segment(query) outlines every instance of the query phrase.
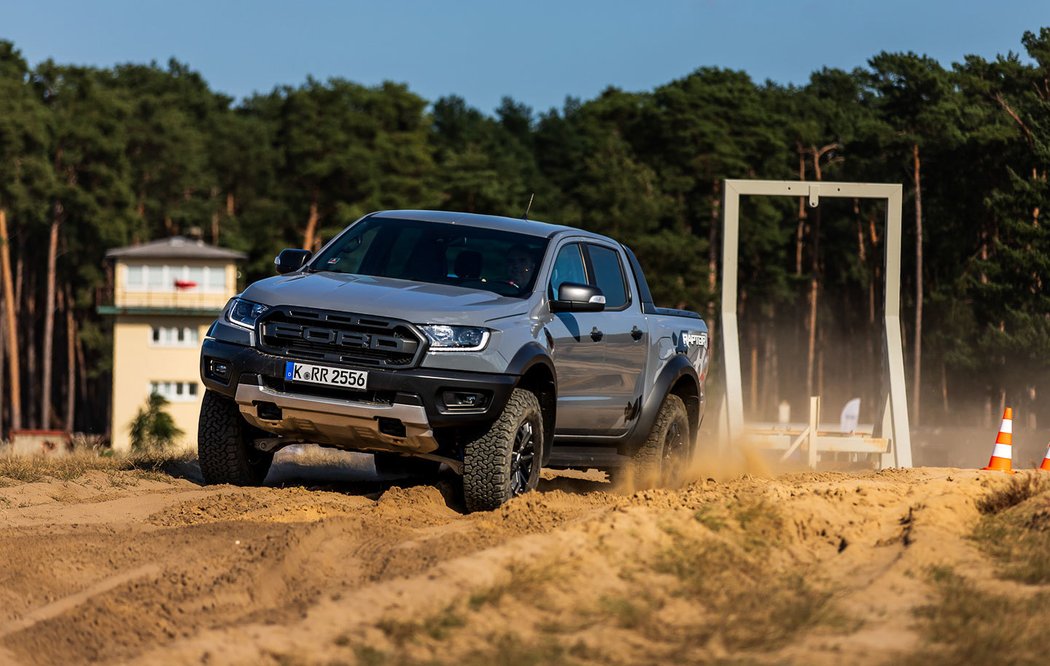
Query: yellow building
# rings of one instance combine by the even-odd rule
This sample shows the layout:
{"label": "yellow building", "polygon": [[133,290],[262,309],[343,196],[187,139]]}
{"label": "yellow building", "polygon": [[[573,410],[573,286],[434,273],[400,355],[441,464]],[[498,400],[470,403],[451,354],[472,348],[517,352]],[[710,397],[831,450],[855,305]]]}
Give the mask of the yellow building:
{"label": "yellow building", "polygon": [[244,258],[244,254],[182,237],[174,237],[140,245],[110,250],[106,256],[114,262],[113,303],[100,306],[99,313],[114,316],[114,340],[111,439],[114,450],[127,451],[131,447],[129,426],[152,392],[157,392],[168,400],[167,411],[184,434],[178,443],[181,448],[195,447],[198,417],[203,391],[199,376],[200,346],[208,328],[237,289],[237,261]]}

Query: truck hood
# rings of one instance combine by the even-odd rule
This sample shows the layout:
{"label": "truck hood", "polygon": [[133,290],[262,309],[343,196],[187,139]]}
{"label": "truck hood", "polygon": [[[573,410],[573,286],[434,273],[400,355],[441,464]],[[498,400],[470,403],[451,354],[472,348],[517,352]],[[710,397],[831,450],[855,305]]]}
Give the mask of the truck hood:
{"label": "truck hood", "polygon": [[492,320],[527,312],[530,306],[527,299],[505,297],[488,291],[380,277],[320,272],[278,276],[261,280],[247,287],[241,295],[244,299],[272,306],[291,305],[398,318],[415,323],[482,325]]}

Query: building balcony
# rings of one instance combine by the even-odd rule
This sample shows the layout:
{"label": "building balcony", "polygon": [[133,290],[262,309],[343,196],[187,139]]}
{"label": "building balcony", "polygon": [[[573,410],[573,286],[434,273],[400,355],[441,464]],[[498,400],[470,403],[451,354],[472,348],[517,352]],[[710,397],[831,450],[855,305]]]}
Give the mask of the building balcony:
{"label": "building balcony", "polygon": [[205,292],[198,289],[151,291],[134,291],[105,287],[98,289],[96,295],[97,310],[99,314],[108,315],[138,314],[202,316],[218,316],[230,297],[228,293]]}

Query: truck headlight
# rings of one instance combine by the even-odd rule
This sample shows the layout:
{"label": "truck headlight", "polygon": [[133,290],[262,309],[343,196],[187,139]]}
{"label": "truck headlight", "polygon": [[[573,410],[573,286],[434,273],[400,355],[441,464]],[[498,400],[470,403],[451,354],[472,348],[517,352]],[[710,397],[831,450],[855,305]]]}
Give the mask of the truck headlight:
{"label": "truck headlight", "polygon": [[228,307],[226,317],[229,322],[233,324],[247,329],[254,330],[258,318],[269,309],[269,306],[245,300],[238,298],[234,298]]}
{"label": "truck headlight", "polygon": [[420,326],[430,343],[431,351],[478,351],[484,348],[488,341],[490,334],[489,330],[481,327],[442,325],[424,325]]}

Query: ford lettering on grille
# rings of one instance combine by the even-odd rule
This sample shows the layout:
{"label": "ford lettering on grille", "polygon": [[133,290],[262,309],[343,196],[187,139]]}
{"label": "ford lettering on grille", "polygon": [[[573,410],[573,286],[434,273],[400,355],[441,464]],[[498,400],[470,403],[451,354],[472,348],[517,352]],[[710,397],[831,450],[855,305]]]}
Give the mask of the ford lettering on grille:
{"label": "ford lettering on grille", "polygon": [[267,348],[281,354],[294,355],[307,359],[323,360],[347,363],[358,363],[382,367],[407,367],[412,364],[421,350],[422,342],[407,323],[358,315],[299,309],[289,311],[279,308],[260,324],[261,343]]}
{"label": "ford lettering on grille", "polygon": [[[310,342],[324,344],[333,344],[342,347],[381,350],[397,353],[411,353],[418,344],[414,341],[409,341],[393,336],[378,335],[336,330],[318,327],[307,327],[284,323],[274,323],[265,325],[263,334],[283,340],[304,340]],[[414,349],[408,350],[409,344]]]}

